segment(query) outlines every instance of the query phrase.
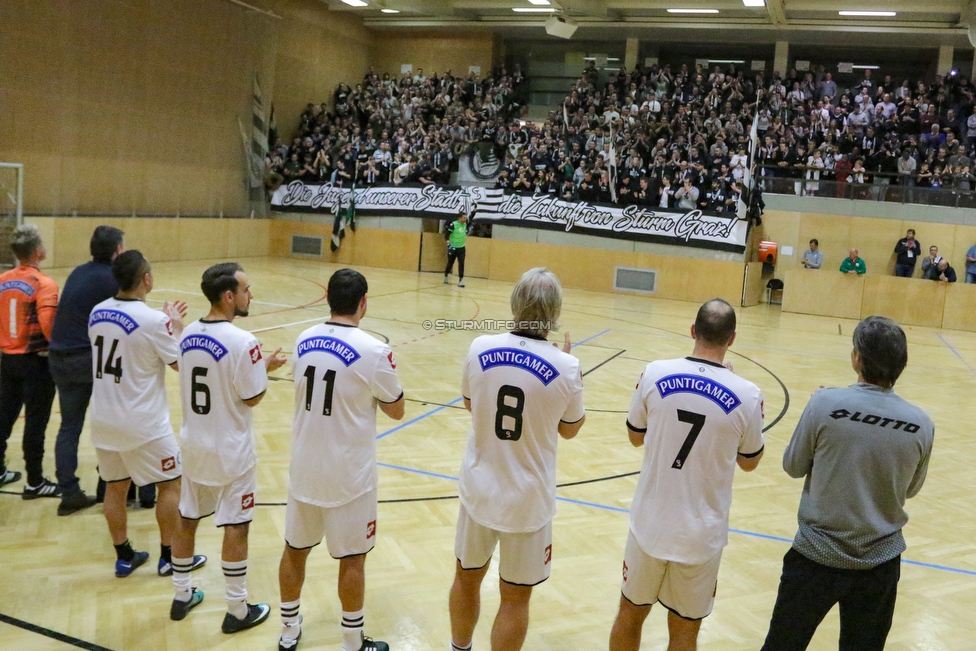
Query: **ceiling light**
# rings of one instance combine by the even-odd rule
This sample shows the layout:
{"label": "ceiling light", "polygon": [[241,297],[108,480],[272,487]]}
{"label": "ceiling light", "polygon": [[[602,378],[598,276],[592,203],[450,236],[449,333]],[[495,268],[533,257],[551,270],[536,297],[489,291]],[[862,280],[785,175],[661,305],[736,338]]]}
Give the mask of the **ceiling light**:
{"label": "ceiling light", "polygon": [[385,8],[381,10],[382,13],[391,14],[397,14],[401,11],[394,9]]}
{"label": "ceiling light", "polygon": [[852,65],[851,67],[852,69],[873,70],[877,70],[881,67],[877,65]]}
{"label": "ceiling light", "polygon": [[709,63],[730,64],[743,64],[746,62],[743,60],[721,60],[709,59]]}
{"label": "ceiling light", "polygon": [[557,10],[551,7],[516,7],[511,10],[518,13],[555,13]]}
{"label": "ceiling light", "polygon": [[686,9],[683,8],[679,9],[667,9],[667,13],[678,14],[718,14],[720,10],[714,9]]}
{"label": "ceiling light", "polygon": [[765,0],[743,0],[744,7],[765,7]]}
{"label": "ceiling light", "polygon": [[840,16],[865,17],[892,17],[897,15],[897,12],[891,11],[879,11],[857,10],[843,10],[838,12]]}
{"label": "ceiling light", "polygon": [[536,5],[551,5],[550,0],[528,0],[529,4]]}
{"label": "ceiling light", "polygon": [[362,0],[342,0],[342,2],[350,6],[355,7],[367,7],[368,3]]}

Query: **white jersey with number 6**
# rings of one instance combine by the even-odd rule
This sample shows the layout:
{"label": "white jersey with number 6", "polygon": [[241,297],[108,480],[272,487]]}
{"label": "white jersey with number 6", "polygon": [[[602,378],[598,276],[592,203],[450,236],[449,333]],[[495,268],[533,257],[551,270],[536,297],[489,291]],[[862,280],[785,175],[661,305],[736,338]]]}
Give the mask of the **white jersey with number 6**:
{"label": "white jersey with number 6", "polygon": [[310,327],[297,338],[294,357],[295,405],[289,487],[291,496],[302,502],[324,507],[341,506],[374,489],[378,485],[375,452],[377,402],[394,403],[403,396],[392,351],[388,346],[357,327],[332,322]]}
{"label": "white jersey with number 6", "polygon": [[178,344],[173,334],[170,320],[163,312],[151,308],[140,300],[111,298],[96,305],[89,316],[88,329],[92,350],[91,436],[94,446],[104,450],[129,451],[155,439],[172,434],[165,385],[165,366],[178,360]]}
{"label": "white jersey with number 6", "polygon": [[219,486],[228,485],[256,464],[256,457],[252,432],[252,410],[243,402],[263,393],[267,387],[267,373],[258,342],[252,334],[226,321],[212,321],[198,320],[185,327],[180,343],[180,380],[183,421],[181,440],[183,470],[188,479],[199,484]]}
{"label": "white jersey with number 6", "polygon": [[689,357],[680,359],[656,361],[647,365],[632,399],[627,422],[629,429],[645,433],[643,465],[631,511],[631,530],[644,553],[659,559],[698,565],[712,558],[728,544],[728,523],[737,454],[756,456],[763,448],[763,397],[757,386],[714,362]]}
{"label": "white jersey with number 6", "polygon": [[462,395],[471,401],[472,427],[460,475],[460,499],[471,518],[477,523],[496,531],[509,533],[538,531],[555,515],[556,458],[559,421],[573,423],[583,418],[582,379],[578,359],[558,349],[545,340],[507,333],[477,337],[470,347],[462,377]]}

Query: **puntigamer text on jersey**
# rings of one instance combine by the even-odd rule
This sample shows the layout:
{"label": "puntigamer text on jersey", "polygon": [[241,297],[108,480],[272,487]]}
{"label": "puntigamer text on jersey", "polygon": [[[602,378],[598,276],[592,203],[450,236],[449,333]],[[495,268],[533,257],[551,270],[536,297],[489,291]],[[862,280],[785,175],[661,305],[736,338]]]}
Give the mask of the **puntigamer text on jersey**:
{"label": "puntigamer text on jersey", "polygon": [[480,365],[483,371],[496,366],[512,366],[524,369],[534,375],[547,386],[559,375],[558,371],[546,360],[534,354],[512,348],[495,348],[481,353],[478,357]]}
{"label": "puntigamer text on jersey", "polygon": [[686,374],[676,374],[667,376],[657,381],[656,385],[662,398],[674,393],[694,393],[710,399],[721,407],[726,414],[730,413],[740,405],[741,401],[731,390],[719,383],[699,376]]}

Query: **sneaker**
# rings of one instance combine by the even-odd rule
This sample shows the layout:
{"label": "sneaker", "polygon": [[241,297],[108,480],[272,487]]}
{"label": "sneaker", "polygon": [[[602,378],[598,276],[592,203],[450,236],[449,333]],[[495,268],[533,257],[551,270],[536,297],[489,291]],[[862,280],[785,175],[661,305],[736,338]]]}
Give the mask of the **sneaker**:
{"label": "sneaker", "polygon": [[185,602],[175,599],[171,606],[170,618],[174,621],[178,621],[183,620],[192,609],[204,600],[204,592],[194,587],[191,590],[191,596],[190,600]]}
{"label": "sneaker", "polygon": [[228,634],[239,632],[258,625],[267,620],[271,610],[269,605],[265,603],[259,604],[247,604],[247,614],[243,619],[239,619],[228,612],[223,621],[221,629],[223,633]]}
{"label": "sneaker", "polygon": [[363,635],[363,642],[360,651],[389,651],[389,645],[385,642],[381,641],[377,641]]}
{"label": "sneaker", "polygon": [[462,281],[459,281],[458,286],[460,288],[464,288],[465,286],[465,284],[462,279]]}
{"label": "sneaker", "polygon": [[279,636],[278,647],[278,651],[295,651],[301,638],[302,634],[301,626],[302,620],[301,616],[299,616],[299,621],[297,625],[299,628],[298,636],[292,640],[284,640],[283,635]]}
{"label": "sneaker", "polygon": [[22,475],[20,472],[7,470],[4,473],[0,474],[0,487],[7,484],[15,482],[21,479]]}
{"label": "sneaker", "polygon": [[57,510],[58,516],[66,516],[76,512],[93,506],[96,502],[95,496],[89,496],[82,492],[63,495]]}
{"label": "sneaker", "polygon": [[115,566],[115,574],[117,578],[124,578],[130,575],[136,569],[147,562],[149,558],[149,552],[145,551],[135,552],[133,559],[130,561],[117,560]]}
{"label": "sneaker", "polygon": [[445,275],[443,280],[444,284],[449,284],[450,282],[449,277]]}
{"label": "sneaker", "polygon": [[61,495],[61,491],[57,484],[43,477],[41,484],[37,486],[25,486],[23,492],[22,498],[25,500],[31,500],[44,497],[57,497]]}
{"label": "sneaker", "polygon": [[[171,563],[160,557],[158,564],[158,575],[164,577],[171,576],[173,572],[173,568]],[[191,572],[203,566],[207,560],[207,556],[203,555],[195,555],[193,558],[193,562],[189,571]]]}

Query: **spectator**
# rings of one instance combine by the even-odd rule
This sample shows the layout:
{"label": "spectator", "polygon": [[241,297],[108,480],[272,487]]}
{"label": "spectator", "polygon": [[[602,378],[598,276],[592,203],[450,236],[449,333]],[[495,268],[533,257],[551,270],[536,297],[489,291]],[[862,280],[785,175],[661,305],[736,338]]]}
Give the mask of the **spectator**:
{"label": "spectator", "polygon": [[921,265],[922,273],[923,277],[928,277],[928,272],[933,266],[937,266],[942,260],[942,256],[938,255],[938,246],[932,245],[929,249],[929,256],[923,259]]}
{"label": "spectator", "polygon": [[118,285],[112,273],[111,262],[124,251],[122,230],[104,224],[94,230],[90,243],[91,261],[75,268],[66,280],[52,327],[48,362],[51,374],[57,386],[61,416],[61,423],[57,436],[55,450],[56,473],[61,494],[58,515],[65,516],[93,505],[97,498],[85,494],[76,475],[78,446],[93,387],[91,346],[88,334],[88,318],[94,306],[115,295]]}
{"label": "spectator", "polygon": [[678,189],[674,195],[678,208],[688,211],[693,210],[697,207],[697,203],[699,196],[699,190],[693,184],[692,179],[686,178],[683,183],[682,187]]}
{"label": "spectator", "polygon": [[912,277],[916,262],[917,262],[921,253],[921,245],[915,238],[915,229],[908,229],[906,237],[899,240],[894,250],[897,255],[895,267],[895,276],[904,277]]}
{"label": "spectator", "polygon": [[976,244],[975,246],[970,247],[966,255],[966,271],[965,284],[972,284],[976,283]]}
{"label": "spectator", "polygon": [[942,258],[937,265],[933,265],[930,269],[927,276],[928,279],[950,283],[956,282],[957,278],[955,270],[949,265],[948,261]]}
{"label": "spectator", "polygon": [[894,614],[902,553],[906,548],[902,530],[908,519],[903,505],[918,493],[925,479],[934,437],[934,424],[922,410],[897,396],[892,389],[908,362],[906,333],[891,319],[873,316],[862,321],[854,331],[851,364],[859,382],[849,387],[822,389],[811,396],[783,456],[783,468],[792,478],[805,478],[798,514],[799,527],[791,549],[785,555],[777,598],[762,651],[798,651],[806,648],[826,613],[840,602],[840,648],[862,651],[882,651]]}
{"label": "spectator", "polygon": [[810,269],[817,269],[821,268],[823,261],[823,253],[819,249],[819,241],[815,238],[810,240],[809,245],[809,250],[804,253],[801,261],[804,267]]}
{"label": "spectator", "polygon": [[39,270],[39,265],[46,257],[46,251],[36,225],[26,224],[15,227],[9,243],[19,266],[0,275],[0,301],[11,309],[0,310],[0,349],[3,358],[0,367],[0,486],[19,480],[22,473],[6,469],[5,454],[8,440],[21,409],[25,407],[25,421],[22,441],[27,479],[23,492],[23,500],[60,496],[60,487],[43,476],[42,468],[45,434],[55,393],[55,385],[49,370],[47,353],[58,301],[58,288],[54,281]]}
{"label": "spectator", "polygon": [[840,272],[852,275],[862,275],[866,273],[866,265],[863,259],[859,258],[858,249],[852,248],[849,252],[849,256],[845,258],[840,267]]}

